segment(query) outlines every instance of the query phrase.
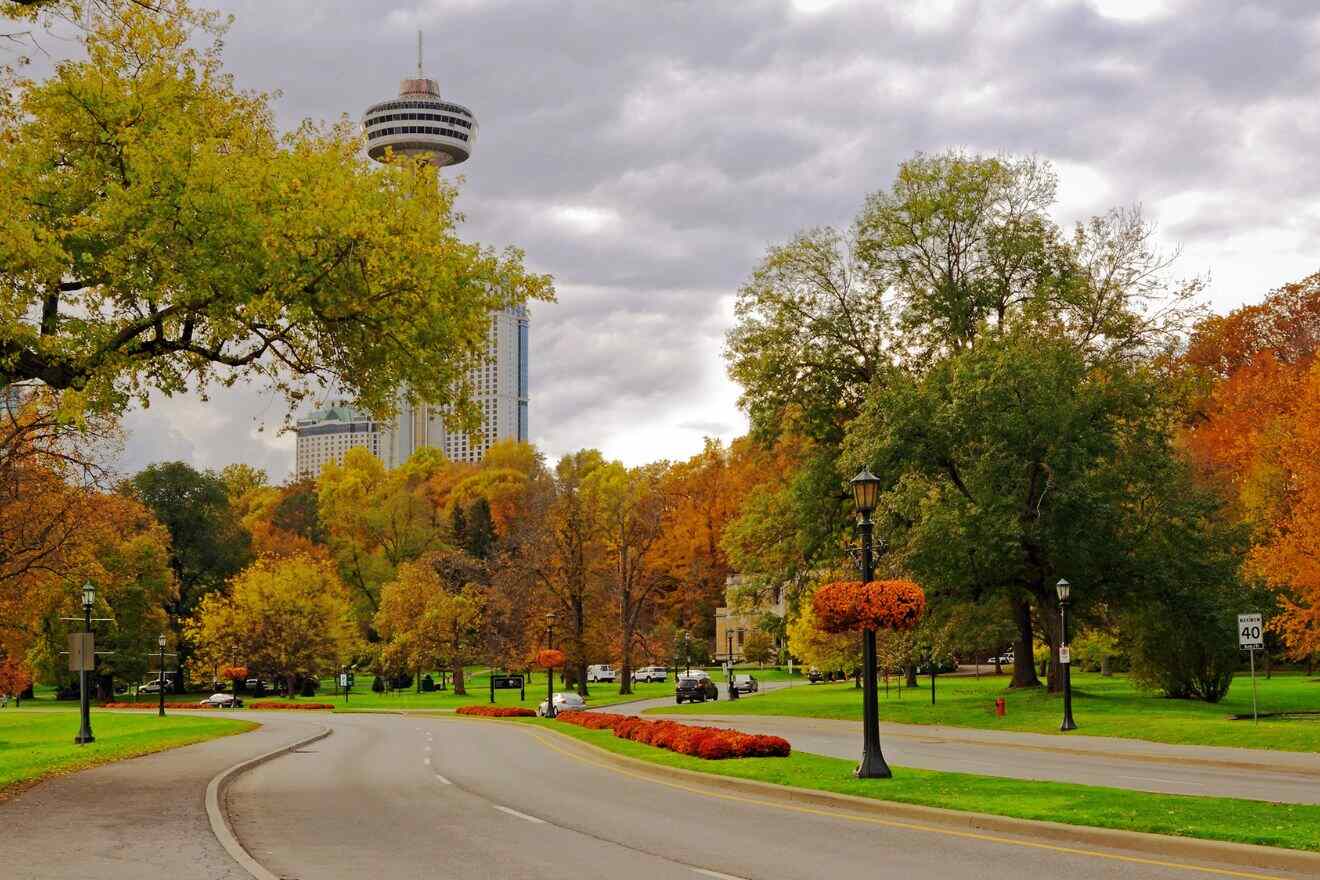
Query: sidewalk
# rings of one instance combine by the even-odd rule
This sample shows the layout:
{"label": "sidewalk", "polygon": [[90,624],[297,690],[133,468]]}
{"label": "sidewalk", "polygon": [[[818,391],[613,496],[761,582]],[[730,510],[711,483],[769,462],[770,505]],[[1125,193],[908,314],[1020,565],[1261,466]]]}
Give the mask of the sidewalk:
{"label": "sidewalk", "polygon": [[0,824],[10,842],[0,874],[14,880],[66,880],[74,876],[104,880],[142,880],[146,878],[177,878],[181,880],[250,880],[250,876],[235,864],[212,833],[205,808],[205,790],[211,778],[229,766],[287,744],[321,728],[318,719],[275,717],[255,714],[247,720],[258,720],[263,726],[253,731],[102,766],[45,781],[18,796],[0,802]]}
{"label": "sidewalk", "polygon": [[[881,741],[888,762],[900,766],[1037,780],[1048,780],[1176,794],[1231,797],[1294,803],[1320,804],[1320,754],[1165,744],[1136,740],[1069,734],[1065,736],[942,726],[881,724]],[[860,757],[862,735],[860,722],[775,716],[720,716],[714,704],[706,714],[671,716],[682,721],[732,727],[755,733],[767,733],[786,737],[796,750],[850,759]]]}

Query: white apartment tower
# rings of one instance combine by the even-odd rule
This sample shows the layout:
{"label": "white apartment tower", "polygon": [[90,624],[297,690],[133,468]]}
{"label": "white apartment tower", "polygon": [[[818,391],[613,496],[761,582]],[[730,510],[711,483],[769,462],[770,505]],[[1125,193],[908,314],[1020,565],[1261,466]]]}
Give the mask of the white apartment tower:
{"label": "white apartment tower", "polygon": [[[423,445],[439,448],[451,461],[478,462],[493,443],[507,439],[528,440],[528,314],[524,306],[492,314],[485,362],[468,375],[483,421],[475,435],[447,430],[443,406],[401,404],[393,423],[380,426],[374,451],[389,468],[399,465]],[[420,157],[440,168],[461,163],[469,159],[479,129],[474,114],[466,107],[441,98],[438,83],[423,74],[421,36],[419,32],[416,76],[402,81],[398,96],[372,105],[362,119],[370,158],[385,162],[388,153]],[[319,431],[328,423],[311,422],[317,413],[299,423],[299,474],[303,473],[303,423]],[[338,449],[346,439],[324,447]],[[323,447],[308,445],[309,450]]]}
{"label": "white apartment tower", "polygon": [[338,402],[331,406],[311,413],[297,422],[296,478],[316,478],[328,462],[342,463],[348,450],[355,447],[363,447],[379,458],[388,451],[388,444],[385,426],[343,402]]}

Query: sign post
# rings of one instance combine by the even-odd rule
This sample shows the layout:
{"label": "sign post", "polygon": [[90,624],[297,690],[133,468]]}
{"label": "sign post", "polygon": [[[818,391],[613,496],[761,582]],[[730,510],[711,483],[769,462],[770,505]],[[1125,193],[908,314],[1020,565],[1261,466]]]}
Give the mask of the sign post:
{"label": "sign post", "polygon": [[1254,664],[1255,651],[1264,649],[1262,616],[1260,613],[1238,614],[1238,629],[1240,649],[1245,650],[1249,652],[1253,697],[1253,723],[1258,724],[1257,691]]}
{"label": "sign post", "polygon": [[339,676],[339,685],[343,693],[344,702],[347,703],[349,699],[349,692],[351,688],[350,676],[348,672],[342,672]]}

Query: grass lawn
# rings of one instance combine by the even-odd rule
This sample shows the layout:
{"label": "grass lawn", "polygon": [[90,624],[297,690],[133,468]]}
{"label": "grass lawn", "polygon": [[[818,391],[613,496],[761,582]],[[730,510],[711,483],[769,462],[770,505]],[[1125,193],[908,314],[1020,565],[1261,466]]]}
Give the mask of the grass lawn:
{"label": "grass lawn", "polygon": [[852,775],[856,762],[795,751],[789,758],[751,758],[708,761],[617,738],[609,730],[597,731],[543,719],[526,719],[518,723],[552,727],[557,731],[614,752],[658,764],[708,773],[911,804],[1089,826],[1320,851],[1320,806],[1283,804],[1235,799],[1166,795],[1064,783],[1016,780],[1005,778],[894,767],[893,780],[858,780]]}
{"label": "grass lawn", "polygon": [[[1294,751],[1320,751],[1320,715],[1308,720],[1263,718],[1257,726],[1250,720],[1229,720],[1230,714],[1251,714],[1251,686],[1249,675],[1238,675],[1227,697],[1217,705],[1191,700],[1172,700],[1137,690],[1125,676],[1103,677],[1092,672],[1073,675],[1073,710],[1080,734],[1130,738],[1168,743],[1242,747]],[[885,722],[944,725],[1057,734],[1062,712],[1062,699],[1041,689],[1008,690],[1008,675],[981,677],[946,676],[937,678],[935,706],[930,705],[928,677],[922,679],[922,688],[897,690],[892,679],[888,698],[882,688],[880,695],[880,718]],[[652,713],[777,715],[861,720],[861,692],[847,683],[796,686],[732,703],[665,707]],[[1275,673],[1271,680],[1257,678],[1260,712],[1320,711],[1320,680],[1297,673]],[[994,716],[994,698],[1003,695],[1007,703],[1006,717]]]}
{"label": "grass lawn", "polygon": [[92,712],[92,725],[95,741],[84,746],[74,745],[73,740],[79,728],[77,716],[71,713],[43,711],[25,700],[23,708],[0,710],[0,797],[27,783],[49,776],[251,730],[256,724],[231,718],[202,718],[177,716],[161,719],[153,715],[136,715],[106,711]]}

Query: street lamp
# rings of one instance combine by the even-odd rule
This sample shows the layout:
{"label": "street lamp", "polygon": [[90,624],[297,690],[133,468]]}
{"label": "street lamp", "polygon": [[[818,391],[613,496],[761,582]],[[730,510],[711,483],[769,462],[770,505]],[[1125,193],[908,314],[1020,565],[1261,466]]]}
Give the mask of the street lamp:
{"label": "street lamp", "polygon": [[159,679],[158,677],[159,708],[158,713],[160,717],[165,717],[164,670],[164,665],[165,649],[167,640],[165,634],[160,634],[157,641],[159,652]]}
{"label": "street lamp", "polygon": [[86,744],[94,741],[90,723],[90,708],[87,676],[88,668],[94,661],[94,647],[91,635],[91,612],[95,603],[96,593],[95,586],[88,580],[82,587],[82,602],[84,613],[84,636],[79,668],[81,726],[78,734],[75,738],[75,744]]}
{"label": "street lamp", "polygon": [[728,628],[726,623],[727,656],[728,660],[728,699],[733,700],[739,699],[739,695],[734,678],[733,641],[733,634],[732,630]]}
{"label": "street lamp", "polygon": [[1077,727],[1072,715],[1070,672],[1070,651],[1068,641],[1068,610],[1070,602],[1071,584],[1065,579],[1060,579],[1055,586],[1061,610],[1062,635],[1060,649],[1060,662],[1062,669],[1064,696],[1064,713],[1060,731],[1074,731]]}
{"label": "street lamp", "polygon": [[[554,671],[552,666],[547,666],[547,701],[546,718],[556,718],[556,713],[553,701],[553,679]],[[553,649],[553,629],[556,619],[555,613],[551,611],[546,613],[547,633],[547,649]]]}
{"label": "street lamp", "polygon": [[688,630],[683,630],[683,650],[684,656],[685,674],[690,675],[690,634]]}
{"label": "street lamp", "polygon": [[[876,670],[877,662],[876,634],[874,629],[864,629],[863,634],[863,670],[864,700],[863,723],[864,743],[862,760],[854,774],[859,778],[892,778],[892,772],[885,761],[881,750],[879,730],[877,680]],[[873,526],[871,515],[877,505],[881,481],[865,467],[850,482],[856,509],[859,515],[859,528],[861,539],[861,572],[863,583],[874,579]]]}

